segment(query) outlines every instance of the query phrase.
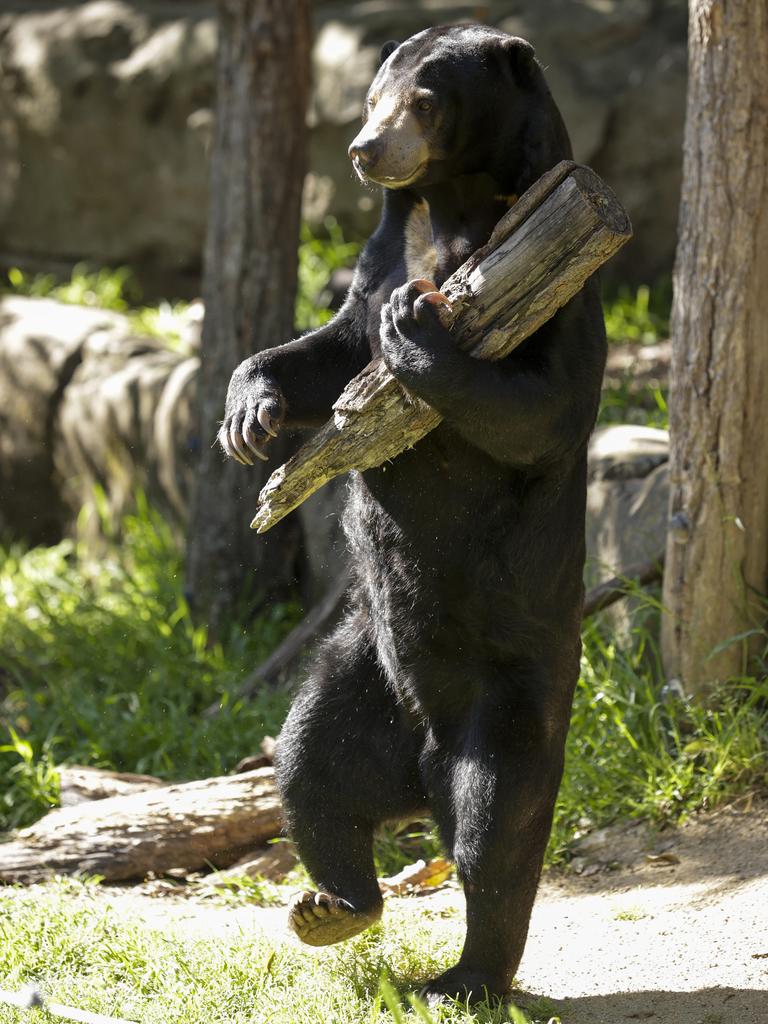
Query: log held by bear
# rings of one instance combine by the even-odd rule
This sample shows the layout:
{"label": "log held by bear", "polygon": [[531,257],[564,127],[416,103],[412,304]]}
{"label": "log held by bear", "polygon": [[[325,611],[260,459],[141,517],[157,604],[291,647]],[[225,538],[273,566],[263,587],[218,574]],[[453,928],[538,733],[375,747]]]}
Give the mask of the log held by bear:
{"label": "log held by bear", "polygon": [[[613,193],[592,170],[564,160],[540,178],[498,223],[488,243],[472,255],[441,287],[452,305],[440,311],[444,325],[450,328],[457,345],[480,359],[500,359],[508,354],[560,309],[582,286],[585,280],[633,236],[629,219]],[[275,470],[259,495],[259,505],[251,526],[263,533],[330,480],[352,469],[363,470],[378,466],[409,448],[440,423],[441,416],[422,401],[413,398],[378,359],[351,380],[334,405],[334,417],[286,464]]]}

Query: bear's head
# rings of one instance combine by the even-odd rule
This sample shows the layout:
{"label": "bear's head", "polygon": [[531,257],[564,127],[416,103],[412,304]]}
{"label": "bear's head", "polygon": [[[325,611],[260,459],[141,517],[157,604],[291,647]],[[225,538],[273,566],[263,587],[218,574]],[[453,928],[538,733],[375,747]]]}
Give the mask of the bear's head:
{"label": "bear's head", "polygon": [[382,63],[366,97],[362,128],[348,149],[359,178],[393,189],[435,185],[465,174],[490,173],[502,192],[519,194],[549,168],[572,155],[568,136],[529,42],[482,25],[462,25],[425,30],[401,44],[387,43],[381,53]]}

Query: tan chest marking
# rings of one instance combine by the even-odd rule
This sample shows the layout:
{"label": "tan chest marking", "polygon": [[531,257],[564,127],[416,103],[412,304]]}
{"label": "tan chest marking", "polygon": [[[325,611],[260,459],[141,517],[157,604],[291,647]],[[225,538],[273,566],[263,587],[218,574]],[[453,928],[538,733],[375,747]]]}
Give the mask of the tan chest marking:
{"label": "tan chest marking", "polygon": [[433,281],[437,270],[437,256],[435,248],[428,203],[422,199],[414,207],[407,218],[405,230],[405,261],[408,280],[423,278]]}

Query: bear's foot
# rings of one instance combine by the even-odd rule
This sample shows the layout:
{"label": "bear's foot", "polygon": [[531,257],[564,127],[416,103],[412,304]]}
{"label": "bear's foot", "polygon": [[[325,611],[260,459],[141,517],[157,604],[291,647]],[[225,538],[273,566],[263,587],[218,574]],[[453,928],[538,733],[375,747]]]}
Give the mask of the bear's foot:
{"label": "bear's foot", "polygon": [[368,928],[381,917],[382,909],[380,905],[366,912],[357,911],[344,899],[322,892],[302,891],[293,897],[289,905],[289,925],[303,942],[315,946],[324,946],[348,939]]}
{"label": "bear's foot", "polygon": [[476,1004],[488,1000],[491,1004],[498,1003],[506,994],[507,986],[496,982],[483,972],[466,970],[460,967],[455,967],[425,984],[417,995],[432,1008],[457,1000],[462,1003]]}

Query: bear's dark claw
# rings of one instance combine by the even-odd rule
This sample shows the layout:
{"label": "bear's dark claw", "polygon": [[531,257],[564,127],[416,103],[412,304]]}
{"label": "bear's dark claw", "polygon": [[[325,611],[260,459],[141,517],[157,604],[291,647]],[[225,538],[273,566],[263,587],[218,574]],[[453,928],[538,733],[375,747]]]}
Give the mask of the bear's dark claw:
{"label": "bear's dark claw", "polygon": [[[242,436],[251,452],[258,458],[263,461],[268,461],[268,455],[258,447],[258,440],[255,434],[245,426],[242,433]],[[272,436],[277,436],[273,434]]]}
{"label": "bear's dark claw", "polygon": [[237,458],[246,465],[253,465],[253,462],[248,453],[248,450],[244,440],[240,436],[237,429],[235,420],[230,426],[229,435],[230,448],[235,453],[233,457]]}
{"label": "bear's dark claw", "polygon": [[259,423],[265,432],[272,437],[276,437],[277,433],[273,428],[272,420],[268,412],[263,406],[259,406],[257,417]]}

